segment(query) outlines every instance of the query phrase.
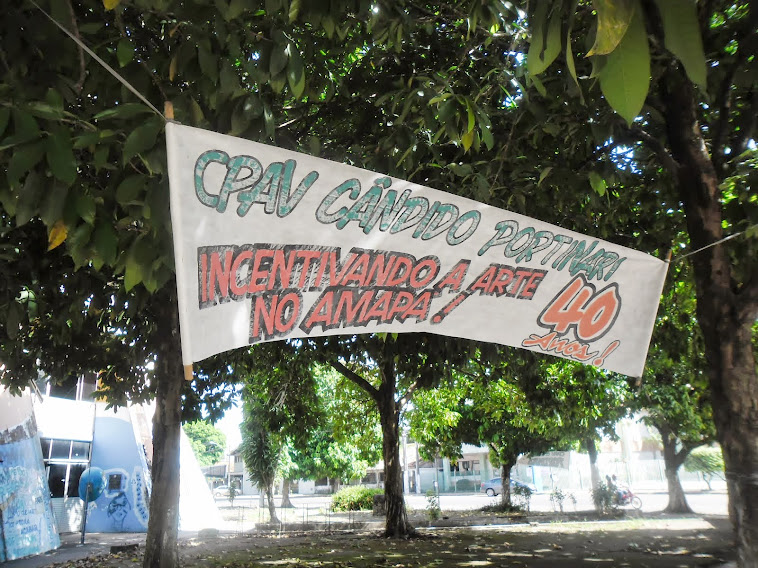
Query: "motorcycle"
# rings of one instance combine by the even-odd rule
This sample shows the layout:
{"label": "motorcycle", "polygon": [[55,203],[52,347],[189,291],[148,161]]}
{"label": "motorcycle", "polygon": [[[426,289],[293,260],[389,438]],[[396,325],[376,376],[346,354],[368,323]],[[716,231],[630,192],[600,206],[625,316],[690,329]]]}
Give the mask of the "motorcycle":
{"label": "motorcycle", "polygon": [[640,498],[632,493],[630,489],[626,488],[616,490],[615,497],[614,496],[615,501],[618,506],[622,506],[631,505],[635,509],[641,509],[642,503]]}

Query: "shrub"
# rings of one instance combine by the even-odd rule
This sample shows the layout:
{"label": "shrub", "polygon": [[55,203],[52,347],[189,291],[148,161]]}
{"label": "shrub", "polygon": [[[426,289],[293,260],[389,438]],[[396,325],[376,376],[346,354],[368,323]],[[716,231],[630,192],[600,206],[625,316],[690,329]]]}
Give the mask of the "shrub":
{"label": "shrub", "polygon": [[564,512],[564,507],[563,503],[567,496],[560,488],[555,488],[550,495],[550,500],[552,504],[554,511],[558,509],[562,512]]}
{"label": "shrub", "polygon": [[713,477],[718,477],[724,480],[724,463],[721,448],[716,446],[702,446],[693,450],[687,457],[684,462],[684,467],[687,471],[694,472],[700,472],[708,487],[708,491],[712,489],[711,484]]}
{"label": "shrub", "polygon": [[597,488],[592,490],[592,496],[595,507],[598,513],[603,514],[609,513],[613,509],[617,508],[617,501],[615,497],[616,490],[612,487],[609,487],[606,483],[601,481],[598,485]]}
{"label": "shrub", "polygon": [[441,515],[441,509],[440,504],[439,497],[434,490],[430,490],[426,492],[427,508],[427,514],[429,518],[433,521],[439,519]]}
{"label": "shrub", "polygon": [[332,507],[334,511],[345,511],[372,510],[374,495],[383,494],[383,490],[381,489],[358,486],[350,486],[339,491],[332,496]]}
{"label": "shrub", "polygon": [[512,496],[514,496],[518,502],[518,504],[522,507],[528,512],[530,509],[530,500],[532,496],[533,492],[529,487],[525,485],[517,484],[512,487],[511,492]]}

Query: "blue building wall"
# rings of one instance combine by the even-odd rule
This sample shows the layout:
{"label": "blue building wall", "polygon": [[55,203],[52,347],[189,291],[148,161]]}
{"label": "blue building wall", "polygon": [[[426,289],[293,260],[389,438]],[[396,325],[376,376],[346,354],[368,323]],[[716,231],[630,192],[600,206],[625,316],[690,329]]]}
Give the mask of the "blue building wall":
{"label": "blue building wall", "polygon": [[39,439],[34,419],[31,415],[27,420],[11,429],[0,431],[0,562],[43,553],[60,546],[60,541],[54,519],[42,458]]}
{"label": "blue building wall", "polygon": [[103,469],[106,480],[105,489],[95,502],[89,505],[87,516],[86,531],[91,532],[146,532],[148,523],[151,482],[143,449],[136,439],[129,415],[124,408],[117,412],[105,412],[99,410],[95,423],[91,465]]}

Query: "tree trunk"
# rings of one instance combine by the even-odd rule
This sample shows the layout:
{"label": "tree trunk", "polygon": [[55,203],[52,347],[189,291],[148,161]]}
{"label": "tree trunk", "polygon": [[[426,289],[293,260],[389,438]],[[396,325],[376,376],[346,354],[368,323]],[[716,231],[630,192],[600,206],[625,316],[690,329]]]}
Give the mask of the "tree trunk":
{"label": "tree trunk", "polygon": [[688,504],[678,475],[678,471],[689,451],[684,449],[676,452],[676,437],[671,433],[670,429],[664,426],[656,426],[660,433],[662,439],[665,468],[665,472],[667,483],[669,500],[664,512],[671,513],[693,513]]}
{"label": "tree trunk", "polygon": [[274,499],[273,484],[272,482],[266,486],[266,497],[268,502],[268,506],[270,517],[271,523],[280,524],[280,521],[276,513],[276,508]]}
{"label": "tree trunk", "polygon": [[[692,256],[697,292],[697,316],[703,334],[708,365],[714,419],[723,451],[730,502],[730,515],[736,530],[739,566],[758,567],[758,484],[755,479],[758,468],[758,381],[751,331],[758,305],[755,293],[741,289],[734,281],[727,245],[712,246]],[[678,71],[670,70],[667,75],[664,96],[667,131],[673,157],[678,164],[676,172],[679,192],[685,207],[689,235],[693,250],[709,245],[722,238],[722,215],[720,201],[719,181],[697,121],[697,105],[692,86]],[[746,286],[756,286],[756,282],[748,280]]]}
{"label": "tree trunk", "polygon": [[591,476],[591,487],[593,491],[597,491],[601,480],[600,473],[597,462],[598,453],[594,438],[586,438],[584,442],[589,456]]}
{"label": "tree trunk", "polygon": [[512,501],[510,485],[510,471],[516,462],[516,458],[512,460],[502,461],[501,470],[501,480],[502,484],[501,501],[501,505],[506,509],[512,508]]}
{"label": "tree trunk", "polygon": [[286,478],[284,478],[282,486],[282,502],[281,506],[284,508],[293,508],[294,506],[290,500],[290,496],[291,480]]}
{"label": "tree trunk", "polygon": [[383,437],[383,453],[385,480],[385,495],[386,511],[385,536],[391,538],[406,538],[414,534],[415,530],[408,522],[403,493],[403,484],[400,460],[399,413],[395,399],[395,384],[394,377],[386,377],[379,389],[377,400]]}
{"label": "tree trunk", "polygon": [[155,376],[157,387],[153,428],[152,489],[150,503],[150,512],[143,568],[175,568],[178,564],[177,538],[179,515],[179,492],[181,413],[181,394],[184,380],[178,324],[178,313],[174,294],[170,302],[154,297],[152,302],[156,309],[156,321],[159,340],[157,365]]}

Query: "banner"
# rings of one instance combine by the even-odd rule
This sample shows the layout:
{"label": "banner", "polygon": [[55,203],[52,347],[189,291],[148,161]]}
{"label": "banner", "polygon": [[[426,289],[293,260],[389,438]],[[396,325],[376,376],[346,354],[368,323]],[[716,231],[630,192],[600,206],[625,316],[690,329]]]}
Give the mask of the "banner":
{"label": "banner", "polygon": [[186,126],[167,124],[168,159],[183,356],[185,365],[226,350],[265,341],[314,336],[379,332],[427,332],[504,344],[550,354],[634,376],[642,374],[667,265],[649,255],[447,193],[339,163]]}

